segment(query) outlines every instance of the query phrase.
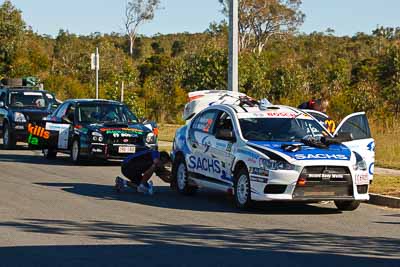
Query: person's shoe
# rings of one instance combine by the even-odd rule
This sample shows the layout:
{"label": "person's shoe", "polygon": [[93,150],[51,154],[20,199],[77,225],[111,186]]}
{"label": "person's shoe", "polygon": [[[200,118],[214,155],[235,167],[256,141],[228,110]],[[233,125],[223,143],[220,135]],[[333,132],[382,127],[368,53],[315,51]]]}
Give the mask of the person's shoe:
{"label": "person's shoe", "polygon": [[148,193],[149,195],[153,195],[154,193],[153,183],[154,182],[150,181],[148,183]]}
{"label": "person's shoe", "polygon": [[149,188],[145,186],[145,185],[141,183],[137,188],[137,191],[144,194],[149,194]]}
{"label": "person's shoe", "polygon": [[121,192],[125,190],[124,189],[127,187],[127,183],[126,180],[125,180],[118,176],[117,178],[116,176],[115,183],[115,187],[117,192]]}

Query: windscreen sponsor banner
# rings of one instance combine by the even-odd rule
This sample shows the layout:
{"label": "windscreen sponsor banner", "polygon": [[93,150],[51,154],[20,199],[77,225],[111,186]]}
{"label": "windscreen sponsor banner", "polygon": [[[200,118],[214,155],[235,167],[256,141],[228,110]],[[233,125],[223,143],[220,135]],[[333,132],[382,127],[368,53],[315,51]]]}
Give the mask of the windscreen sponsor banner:
{"label": "windscreen sponsor banner", "polygon": [[[302,145],[298,142],[264,142],[252,141],[253,144],[266,147],[268,148],[284,154],[294,159],[303,161],[304,160],[336,160],[349,161],[351,157],[351,151],[346,147],[342,145],[332,145],[327,149],[323,149]],[[289,145],[301,145],[300,150],[294,152],[288,151],[282,148],[282,144]]]}
{"label": "windscreen sponsor banner", "polygon": [[58,133],[57,148],[62,149],[68,149],[68,144],[69,132],[71,125],[69,124],[60,124],[47,122],[46,125],[46,130],[48,130],[53,131]]}
{"label": "windscreen sponsor banner", "polygon": [[298,119],[313,120],[313,118],[306,114],[302,114],[296,113],[292,111],[255,111],[257,112],[252,112],[240,113],[237,115],[239,119],[263,118],[285,118],[292,119],[296,118]]}
{"label": "windscreen sponsor banner", "polygon": [[43,96],[43,93],[39,92],[24,92],[23,94],[27,96]]}

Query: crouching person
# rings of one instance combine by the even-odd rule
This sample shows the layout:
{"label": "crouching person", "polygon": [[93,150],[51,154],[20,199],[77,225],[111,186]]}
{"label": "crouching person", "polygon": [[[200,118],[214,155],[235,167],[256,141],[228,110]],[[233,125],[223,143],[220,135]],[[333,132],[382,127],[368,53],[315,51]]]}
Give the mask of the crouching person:
{"label": "crouching person", "polygon": [[129,181],[117,176],[115,183],[116,190],[120,192],[129,187],[133,188],[142,193],[151,195],[154,193],[153,184],[150,180],[154,173],[166,183],[171,183],[171,159],[167,152],[160,152],[148,149],[144,151],[138,152],[127,157],[123,162],[121,167],[121,171],[124,176],[129,179]]}

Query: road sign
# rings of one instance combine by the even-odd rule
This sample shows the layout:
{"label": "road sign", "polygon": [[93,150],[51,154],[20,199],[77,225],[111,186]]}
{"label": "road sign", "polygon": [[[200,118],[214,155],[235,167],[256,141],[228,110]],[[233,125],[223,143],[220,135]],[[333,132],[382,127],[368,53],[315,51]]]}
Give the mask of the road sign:
{"label": "road sign", "polygon": [[100,60],[99,51],[97,47],[96,49],[96,53],[92,53],[91,56],[91,70],[95,70],[96,74],[96,99],[100,98],[99,97],[99,85],[98,87],[99,80],[99,76]]}
{"label": "road sign", "polygon": [[100,62],[99,56],[97,53],[97,58],[96,59],[96,54],[94,53],[92,53],[91,56],[91,70],[96,70],[96,66],[98,70],[100,66],[99,62]]}

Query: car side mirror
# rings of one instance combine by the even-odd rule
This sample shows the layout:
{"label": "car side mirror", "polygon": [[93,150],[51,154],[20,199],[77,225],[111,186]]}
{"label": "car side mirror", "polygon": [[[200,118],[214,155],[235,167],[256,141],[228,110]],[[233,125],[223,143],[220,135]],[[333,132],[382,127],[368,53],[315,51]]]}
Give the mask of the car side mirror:
{"label": "car side mirror", "polygon": [[5,107],[5,103],[2,101],[0,101],[0,108],[1,108]]}
{"label": "car side mirror", "polygon": [[49,107],[53,110],[57,109],[59,105],[60,104],[51,104],[51,107]]}
{"label": "car side mirror", "polygon": [[139,123],[144,124],[148,123],[148,119],[144,117],[142,117],[138,119]]}
{"label": "car side mirror", "polygon": [[354,138],[352,134],[353,133],[347,132],[339,132],[335,137],[336,140],[342,142],[346,142],[354,140]]}
{"label": "car side mirror", "polygon": [[61,118],[62,122],[64,122],[70,124],[74,123],[66,116],[64,116]]}
{"label": "car side mirror", "polygon": [[234,142],[236,139],[232,130],[228,129],[217,129],[216,134],[216,138],[222,140],[230,141]]}

